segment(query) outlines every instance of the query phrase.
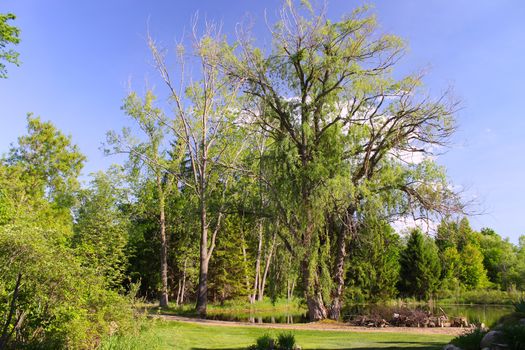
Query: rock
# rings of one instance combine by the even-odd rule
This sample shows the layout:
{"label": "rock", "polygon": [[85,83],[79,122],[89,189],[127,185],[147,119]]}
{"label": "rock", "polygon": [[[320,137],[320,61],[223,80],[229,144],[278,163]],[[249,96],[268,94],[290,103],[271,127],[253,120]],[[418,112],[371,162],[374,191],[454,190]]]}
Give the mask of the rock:
{"label": "rock", "polygon": [[462,349],[452,344],[448,344],[444,346],[443,350],[462,350]]}
{"label": "rock", "polygon": [[492,348],[492,346],[502,334],[502,332],[500,331],[489,331],[482,339],[480,343],[480,348]]}

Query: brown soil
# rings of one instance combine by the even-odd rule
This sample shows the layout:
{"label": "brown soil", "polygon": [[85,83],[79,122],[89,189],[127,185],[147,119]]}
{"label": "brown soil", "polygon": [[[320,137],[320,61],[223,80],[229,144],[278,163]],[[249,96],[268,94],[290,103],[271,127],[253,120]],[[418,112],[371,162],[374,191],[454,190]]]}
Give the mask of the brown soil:
{"label": "brown soil", "polygon": [[470,330],[468,328],[446,327],[442,328],[438,327],[432,328],[400,327],[388,327],[382,328],[366,327],[352,326],[345,323],[330,321],[325,321],[297,324],[261,324],[245,322],[219,321],[185,317],[172,315],[160,315],[156,317],[166,320],[171,321],[185,322],[197,324],[206,324],[218,326],[235,327],[242,326],[268,328],[273,329],[313,330],[332,331],[370,332],[408,333],[409,334],[437,334],[457,336]]}

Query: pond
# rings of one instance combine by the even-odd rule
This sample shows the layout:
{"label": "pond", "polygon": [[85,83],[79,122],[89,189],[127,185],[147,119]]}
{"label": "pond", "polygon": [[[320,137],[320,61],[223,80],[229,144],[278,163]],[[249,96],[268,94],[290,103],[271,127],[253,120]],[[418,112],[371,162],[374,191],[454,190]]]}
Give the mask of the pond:
{"label": "pond", "polygon": [[[208,313],[207,319],[215,320],[258,323],[284,323],[291,324],[308,322],[306,311],[297,310],[295,307],[288,310],[284,309],[259,311],[255,310],[245,310],[232,312],[227,310],[214,310]],[[441,315],[443,310],[449,318],[456,317],[466,317],[469,323],[483,323],[487,326],[492,326],[503,316],[513,312],[513,306],[487,305],[437,305],[432,307],[432,313],[436,315]],[[365,305],[355,305],[347,307],[343,312],[342,320],[346,322],[356,316],[369,314],[373,309],[378,307],[385,308],[392,308],[392,313],[396,311],[396,307]],[[430,306],[415,306],[407,308],[414,309],[420,309],[424,311],[430,311]]]}
{"label": "pond", "polygon": [[306,311],[302,312],[303,311],[293,310],[260,311],[252,310],[246,310],[233,312],[229,311],[216,311],[208,312],[207,319],[215,320],[240,322],[259,323],[261,324],[266,323],[283,323],[287,324],[304,323],[308,322],[307,314]]}

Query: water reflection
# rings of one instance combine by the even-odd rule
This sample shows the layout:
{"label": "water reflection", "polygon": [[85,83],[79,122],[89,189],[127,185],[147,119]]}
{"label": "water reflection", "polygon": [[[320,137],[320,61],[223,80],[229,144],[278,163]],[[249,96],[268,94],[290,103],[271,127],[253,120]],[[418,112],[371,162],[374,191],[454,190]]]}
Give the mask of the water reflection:
{"label": "water reflection", "polygon": [[[458,317],[466,317],[469,323],[473,323],[478,324],[483,323],[487,326],[492,326],[503,316],[512,312],[512,306],[478,305],[437,305],[427,306],[409,306],[408,309],[413,310],[431,311],[435,315],[441,315],[441,310],[443,310],[449,318]],[[306,311],[302,313],[295,310],[291,311],[282,311],[266,312],[249,311],[236,313],[228,312],[216,312],[208,315],[207,319],[227,321],[244,322],[262,324],[292,324],[308,322]],[[395,307],[376,305],[352,305],[347,307],[343,310],[342,317],[342,321],[346,322],[358,316],[367,315],[381,307],[383,313],[384,312],[393,314],[400,307]]]}

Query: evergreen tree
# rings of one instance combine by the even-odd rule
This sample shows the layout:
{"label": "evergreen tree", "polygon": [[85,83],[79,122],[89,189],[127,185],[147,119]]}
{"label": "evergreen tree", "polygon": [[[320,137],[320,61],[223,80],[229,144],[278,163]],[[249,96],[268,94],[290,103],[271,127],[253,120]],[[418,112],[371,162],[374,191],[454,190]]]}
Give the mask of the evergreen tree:
{"label": "evergreen tree", "polygon": [[426,300],[430,298],[433,292],[435,292],[439,284],[439,278],[441,269],[437,248],[432,239],[424,236],[418,228],[411,231],[407,244],[400,257],[400,274],[399,289],[403,296],[415,297],[421,300]]}
{"label": "evergreen tree", "polygon": [[349,266],[347,274],[349,291],[346,296],[352,295],[357,300],[362,299],[373,302],[390,299],[396,296],[397,292],[396,285],[399,278],[399,265],[400,243],[399,237],[392,227],[385,222],[374,220],[366,220],[366,227],[362,230],[362,234],[354,239],[350,245]]}

